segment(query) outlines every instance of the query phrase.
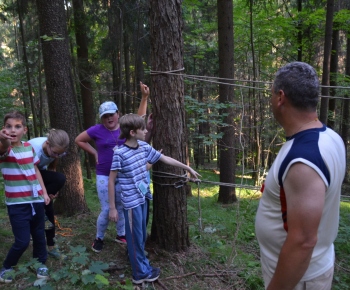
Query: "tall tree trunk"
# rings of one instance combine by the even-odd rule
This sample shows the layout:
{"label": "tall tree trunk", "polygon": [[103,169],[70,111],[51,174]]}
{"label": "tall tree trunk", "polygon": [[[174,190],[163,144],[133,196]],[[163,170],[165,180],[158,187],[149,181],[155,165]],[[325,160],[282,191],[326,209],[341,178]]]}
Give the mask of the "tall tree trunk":
{"label": "tall tree trunk", "polygon": [[[219,78],[233,79],[234,75],[233,42],[233,0],[217,0],[218,18],[218,34],[219,56]],[[236,164],[234,142],[235,137],[234,124],[234,111],[231,105],[227,108],[220,110],[221,115],[225,116],[223,122],[228,125],[220,127],[220,132],[224,134],[220,141],[219,139],[220,161],[220,182],[235,184],[235,170]],[[232,104],[234,101],[234,95],[233,86],[221,84],[219,86],[219,99],[220,103],[228,105]],[[224,186],[220,186],[218,201],[224,203],[231,203],[237,201],[234,187]]]}
{"label": "tall tree trunk", "polygon": [[[182,162],[186,162],[186,131],[184,101],[184,86],[183,77],[177,75],[163,74],[156,74],[151,77],[151,81],[154,127],[155,131],[153,142],[155,148],[162,149],[164,154]],[[153,176],[154,201],[151,239],[157,243],[160,247],[170,251],[177,251],[186,250],[190,244],[188,231],[186,191],[185,187],[161,186],[161,184],[174,184],[178,179],[161,178]],[[181,5],[182,1],[178,0],[169,1],[165,0],[150,0],[150,32],[151,54],[151,66],[153,71],[164,71],[181,70],[183,66],[183,46],[182,33],[183,25],[181,11]],[[165,165],[164,163],[158,162],[153,167],[153,171],[164,172],[183,176],[184,171],[178,168]]]}
{"label": "tall tree trunk", "polygon": [[[93,99],[92,92],[92,86],[91,82],[90,75],[92,75],[90,68],[89,61],[88,40],[87,35],[86,18],[84,10],[83,0],[73,0],[74,19],[75,29],[75,33],[77,49],[77,57],[78,69],[79,83],[81,98],[83,122],[83,129],[85,130],[89,128],[95,124],[95,112]],[[91,174],[91,166],[94,167],[96,162],[95,158],[90,154],[85,154],[85,159],[87,158],[85,162],[87,171],[87,175],[90,176]],[[95,146],[94,142],[90,142],[91,146]],[[88,160],[90,162],[86,162]]]}
{"label": "tall tree trunk", "polygon": [[[323,86],[321,90],[321,96],[329,96],[330,72],[330,59],[331,55],[332,35],[334,4],[334,0],[327,0],[326,17],[325,35],[324,46],[324,58],[323,63],[322,84]],[[320,114],[320,121],[327,125],[328,119],[328,109],[329,97],[321,97]]]}
{"label": "tall tree trunk", "polygon": [[55,128],[66,130],[70,138],[70,142],[67,156],[62,158],[60,166],[67,179],[66,184],[60,192],[60,196],[55,202],[55,207],[56,213],[63,213],[69,216],[73,215],[77,213],[87,211],[87,205],[85,200],[81,167],[77,146],[75,146],[74,139],[78,135],[77,126],[77,115],[71,70],[71,66],[66,27],[66,20],[63,0],[36,0],[38,11],[40,27],[40,33],[42,37],[45,35],[52,39],[45,39],[49,41],[42,41],[42,48],[47,91],[49,98],[49,108],[51,125]]}
{"label": "tall tree trunk", "polygon": [[[348,92],[344,97],[343,103],[342,114],[341,135],[342,138],[347,149],[349,129],[350,125],[350,97]],[[350,77],[350,32],[348,32],[347,35],[346,57],[346,63],[345,74],[349,79]],[[347,169],[345,180],[348,181],[349,175]]]}
{"label": "tall tree trunk", "polygon": [[27,55],[26,46],[26,42],[24,34],[23,19],[22,7],[21,6],[20,0],[17,1],[18,12],[20,24],[20,29],[22,42],[23,54],[23,61],[25,65],[26,71],[26,77],[28,89],[28,94],[30,102],[32,115],[33,117],[33,128],[35,137],[38,137],[37,119],[35,106],[34,102],[30,76],[28,59]]}
{"label": "tall tree trunk", "polygon": [[302,60],[302,53],[303,45],[302,43],[303,39],[302,24],[302,20],[300,15],[302,11],[302,0],[297,0],[297,6],[299,17],[298,15],[299,19],[297,26],[297,33],[298,51],[298,55],[297,60],[301,62]]}
{"label": "tall tree trunk", "polygon": [[[330,85],[331,87],[329,91],[330,96],[335,96],[336,94],[336,89],[332,88],[337,85],[338,62],[339,46],[339,31],[338,29],[334,29],[332,33],[332,42],[330,62]],[[329,101],[328,108],[328,124],[327,124],[330,128],[335,129],[336,107],[336,99],[332,97]],[[337,13],[339,10],[339,5],[340,5],[339,1],[336,1],[334,9],[334,13]]]}

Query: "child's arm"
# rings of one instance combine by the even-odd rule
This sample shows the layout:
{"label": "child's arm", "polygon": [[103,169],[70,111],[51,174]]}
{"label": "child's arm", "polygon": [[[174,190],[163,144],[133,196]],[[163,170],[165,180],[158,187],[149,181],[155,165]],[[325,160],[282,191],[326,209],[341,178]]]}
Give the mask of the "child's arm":
{"label": "child's arm", "polygon": [[140,83],[140,87],[142,95],[142,97],[138,110],[137,114],[140,116],[142,116],[146,114],[147,108],[147,103],[148,97],[150,92],[149,87],[141,82]]}
{"label": "child's arm", "polygon": [[75,143],[81,148],[85,151],[91,154],[95,157],[96,163],[97,165],[98,163],[98,153],[94,147],[90,145],[90,143],[88,142],[92,141],[92,140],[86,131],[84,131],[78,135],[75,140]]}
{"label": "child's arm", "polygon": [[108,188],[109,208],[109,219],[115,222],[118,220],[118,213],[116,209],[115,202],[115,181],[117,177],[117,170],[111,170],[109,176],[108,184]]}
{"label": "child's arm", "polygon": [[42,188],[43,192],[44,201],[47,206],[50,202],[50,198],[47,193],[46,188],[43,181],[41,174],[37,166],[34,163],[34,166],[37,178]]}
{"label": "child's arm", "polygon": [[182,168],[188,171],[193,176],[196,178],[197,178],[201,175],[195,171],[190,167],[168,156],[162,155],[161,156],[159,160],[164,163],[177,167]]}
{"label": "child's arm", "polygon": [[0,132],[0,155],[4,155],[7,151],[11,144],[11,141],[12,137],[7,133],[6,129],[2,129]]}

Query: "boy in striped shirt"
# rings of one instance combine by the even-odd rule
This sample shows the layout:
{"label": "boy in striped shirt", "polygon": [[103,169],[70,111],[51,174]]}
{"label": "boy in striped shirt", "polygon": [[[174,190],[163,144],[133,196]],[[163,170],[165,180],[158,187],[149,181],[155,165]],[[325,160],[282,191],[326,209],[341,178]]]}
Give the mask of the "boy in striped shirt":
{"label": "boy in striped shirt", "polygon": [[162,154],[144,141],[147,133],[145,122],[143,118],[135,114],[129,114],[122,117],[119,120],[121,132],[119,138],[126,138],[126,142],[114,151],[108,186],[109,204],[110,208],[109,212],[109,216],[112,221],[118,221],[118,213],[116,209],[115,198],[115,184],[117,176],[121,189],[121,199],[124,207],[125,225],[128,252],[133,274],[133,283],[140,284],[157,280],[160,274],[160,269],[150,265],[149,261],[145,255],[144,249],[146,238],[146,226],[147,204],[144,198],[151,198],[146,168],[149,164],[153,164],[158,161],[187,170],[190,174],[196,178],[200,175],[190,167],[172,158]]}
{"label": "boy in striped shirt", "polygon": [[36,165],[40,162],[30,143],[20,141],[27,131],[26,122],[24,115],[16,110],[5,115],[4,120],[4,126],[0,132],[0,168],[3,176],[5,188],[5,200],[11,225],[15,240],[6,257],[0,272],[0,282],[8,283],[12,282],[12,267],[16,265],[29,244],[31,235],[33,240],[33,258],[37,259],[40,265],[36,270],[38,279],[48,277],[48,270],[45,264],[47,255],[44,226],[44,203],[48,204],[50,200],[43,183],[41,175]]}

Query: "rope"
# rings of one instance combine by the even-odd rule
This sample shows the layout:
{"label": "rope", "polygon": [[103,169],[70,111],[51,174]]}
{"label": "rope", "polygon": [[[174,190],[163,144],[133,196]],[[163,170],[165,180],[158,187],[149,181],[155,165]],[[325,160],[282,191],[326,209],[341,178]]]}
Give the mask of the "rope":
{"label": "rope", "polygon": [[230,183],[216,182],[208,180],[192,179],[187,176],[187,174],[181,175],[158,171],[152,171],[153,176],[157,177],[174,178],[182,178],[185,180],[180,180],[173,183],[169,183],[165,184],[152,180],[153,183],[162,186],[172,186],[175,188],[179,188],[186,184],[188,182],[192,182],[197,184],[204,183],[209,183],[215,185],[242,188],[250,189],[255,190],[260,190],[260,187],[246,184],[236,184]]}
{"label": "rope", "polygon": [[69,236],[74,236],[73,232],[72,234],[72,229],[70,228],[62,228],[59,222],[58,221],[57,217],[55,215],[54,219],[55,217],[55,225],[58,229],[59,230],[63,232],[56,232],[56,234],[66,237]]}

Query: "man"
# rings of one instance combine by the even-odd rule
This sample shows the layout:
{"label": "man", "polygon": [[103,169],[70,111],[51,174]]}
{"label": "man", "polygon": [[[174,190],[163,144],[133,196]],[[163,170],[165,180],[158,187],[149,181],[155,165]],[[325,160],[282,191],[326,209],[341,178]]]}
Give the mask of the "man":
{"label": "man", "polygon": [[335,257],[333,243],[337,235],[339,218],[340,193],[346,166],[345,149],[342,139],[335,132],[324,125],[318,120],[316,109],[319,98],[319,83],[316,72],[310,65],[300,62],[293,62],[279,69],[276,75],[272,90],[271,105],[274,116],[285,132],[286,140],[268,173],[256,217],[256,233],[260,246],[262,270],[266,289],[286,290],[290,289],[325,290],[331,289]]}

